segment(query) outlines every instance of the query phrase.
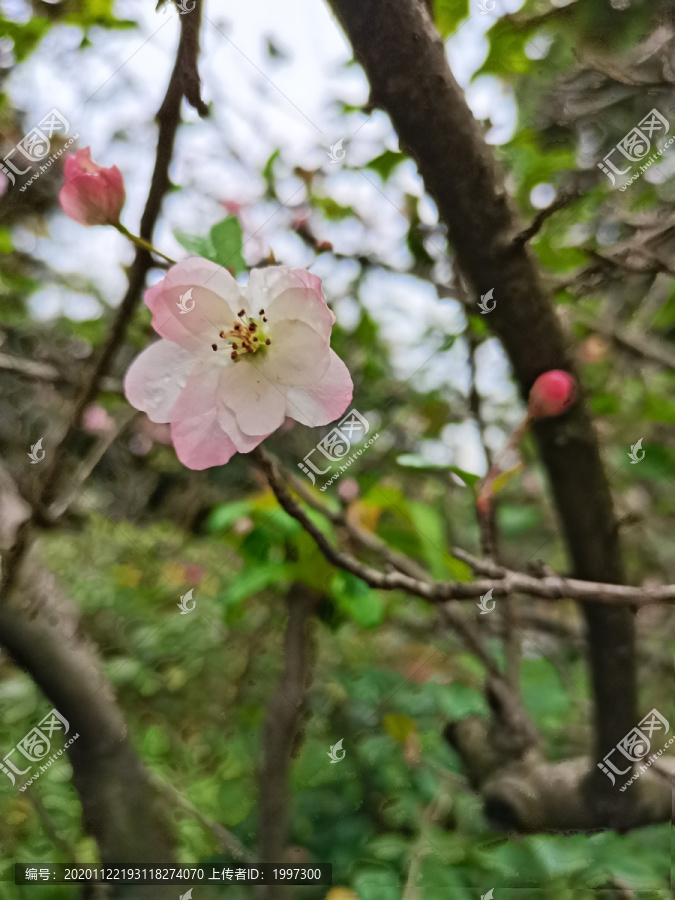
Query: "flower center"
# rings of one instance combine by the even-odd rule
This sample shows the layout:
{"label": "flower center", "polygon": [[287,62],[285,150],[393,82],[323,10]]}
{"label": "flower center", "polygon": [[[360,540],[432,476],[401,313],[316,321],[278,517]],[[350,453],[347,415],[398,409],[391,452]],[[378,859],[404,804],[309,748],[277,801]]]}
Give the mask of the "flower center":
{"label": "flower center", "polygon": [[[265,309],[260,309],[257,319],[250,317],[241,309],[230,330],[223,330],[219,331],[219,337],[226,342],[226,349],[230,349],[230,357],[235,362],[248,355],[264,350],[272,343],[267,335]],[[211,348],[215,351],[219,350],[218,343],[213,343]]]}

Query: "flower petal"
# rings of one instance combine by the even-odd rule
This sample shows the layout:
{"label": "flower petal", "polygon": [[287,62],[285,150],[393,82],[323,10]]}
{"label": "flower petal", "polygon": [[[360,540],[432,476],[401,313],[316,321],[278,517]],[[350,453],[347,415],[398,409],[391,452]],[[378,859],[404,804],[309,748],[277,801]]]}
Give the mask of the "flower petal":
{"label": "flower petal", "polygon": [[147,348],[133,361],[124,378],[124,393],[132,406],[145,412],[154,423],[169,423],[172,407],[186,384],[196,361],[195,357],[183,348],[164,340],[159,340]]}
{"label": "flower petal", "polygon": [[252,363],[272,382],[285,388],[289,386],[298,386],[315,384],[322,379],[329,365],[330,359],[330,344],[319,336],[315,330],[303,321],[292,319],[280,322],[270,330],[271,344],[268,348],[248,359],[241,359],[242,363]]}
{"label": "flower petal", "polygon": [[201,470],[227,463],[236,452],[236,447],[230,439],[222,430],[218,424],[216,411],[215,407],[205,413],[171,423],[171,436],[177,456],[184,465],[193,470]]}
{"label": "flower petal", "polygon": [[310,387],[292,387],[287,392],[287,414],[300,423],[312,427],[328,424],[342,415],[351,403],[353,395],[353,383],[349,371],[343,361],[331,349],[329,366],[320,383]]}
{"label": "flower petal", "polygon": [[93,162],[90,156],[90,148],[85,148],[66,158],[64,170],[65,182],[59,193],[59,201],[63,210],[69,217],[86,226],[112,224],[118,223],[121,210],[126,200],[124,181],[119,169],[115,166],[104,168]]}
{"label": "flower petal", "polygon": [[212,353],[211,344],[216,342],[221,348],[225,346],[219,336],[221,330],[230,330],[239,310],[248,311],[248,304],[239,286],[231,275],[222,266],[195,256],[181,261],[170,268],[160,282],[147,290],[145,294],[145,302],[153,313],[152,326],[161,336],[195,352]]}
{"label": "flower petal", "polygon": [[198,363],[194,368],[186,384],[171,411],[171,422],[177,423],[183,420],[204,416],[208,413],[215,412],[216,421],[224,434],[232,441],[237,451],[244,453],[249,452],[257,446],[269,433],[252,436],[244,433],[238,425],[235,415],[225,404],[223,383],[226,379],[226,372],[220,365]]}
{"label": "flower petal", "polygon": [[286,416],[286,398],[282,390],[263,374],[252,359],[244,359],[223,370],[221,387],[223,402],[234,414],[238,425],[245,435],[267,436],[282,424]]}
{"label": "flower petal", "polygon": [[221,402],[218,407],[217,415],[219,424],[224,433],[232,440],[238,452],[243,453],[248,453],[260,444],[271,432],[260,435],[252,435],[244,433],[238,423],[235,415],[225,404]]}
{"label": "flower petal", "polygon": [[320,280],[317,276],[303,269],[293,269],[283,266],[251,270],[246,291],[254,315],[261,309],[265,309],[265,313],[271,325],[287,319],[298,319],[313,327],[324,339],[329,340],[332,326],[335,321],[335,316],[327,306]]}

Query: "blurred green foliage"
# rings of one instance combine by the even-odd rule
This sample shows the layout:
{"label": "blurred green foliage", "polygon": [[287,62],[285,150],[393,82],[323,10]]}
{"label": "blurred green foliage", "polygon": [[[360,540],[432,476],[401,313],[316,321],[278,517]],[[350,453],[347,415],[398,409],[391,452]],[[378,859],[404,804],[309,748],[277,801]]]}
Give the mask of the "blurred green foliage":
{"label": "blurred green foliage", "polygon": [[[291,842],[313,860],[333,862],[335,885],[349,886],[361,900],[399,900],[414,859],[421,875],[420,900],[468,900],[493,888],[516,897],[539,888],[550,900],[595,899],[598,890],[620,880],[650,899],[669,897],[670,829],[666,824],[632,833],[512,838],[492,832],[441,729],[448,720],[487,714],[483,666],[450,635],[438,633],[432,611],[420,600],[395,592],[379,592],[328,564],[311,539],[256,480],[244,460],[189,483],[169,447],[156,440],[147,456],[131,455],[127,440],[119,455],[97,469],[90,492],[61,530],[44,534],[44,558],[81,611],[83,631],[96,642],[139,754],[150,770],[175,787],[207,817],[228,827],[250,848],[256,845],[261,734],[266,707],[282,673],[286,591],[297,581],[322,594],[314,628],[315,662],[302,744],[291,765]],[[642,299],[601,278],[585,294],[572,293],[566,281],[603,249],[600,227],[615,216],[606,184],[596,180],[572,205],[546,221],[532,243],[563,320],[577,341],[584,386],[602,440],[611,484],[620,509],[630,579],[665,576],[672,561],[675,468],[673,374],[626,358],[609,341],[591,346],[588,324],[605,315],[608,295],[630,313]],[[361,304],[354,329],[335,328],[332,345],[353,371],[360,408],[383,413],[389,437],[369,450],[354,473],[361,492],[348,508],[355,521],[440,579],[469,580],[471,572],[448,548],[478,546],[473,504],[478,473],[430,460],[422,452],[447,424],[470,416],[467,398],[458,390],[422,390],[396,381],[387,346],[374,319]],[[475,75],[497,76],[514,93],[520,121],[511,141],[494,149],[525,221],[537,214],[531,192],[542,183],[560,188],[575,167],[580,134],[599,113],[594,109],[578,120],[555,115],[558,83],[571,69],[577,49],[630,47],[650,11],[645,1],[619,13],[608,3],[577,3],[542,13],[541,4],[529,0],[516,16],[503,16],[489,31],[486,59]],[[591,693],[581,649],[526,634],[521,684],[525,706],[541,731],[549,759],[563,759],[588,748]],[[79,803],[64,759],[34,789],[55,826],[49,833],[28,794],[6,789],[0,797],[0,839],[6,877],[10,861],[64,861],[64,845],[83,863],[97,862],[97,847],[81,832]],[[524,446],[526,469],[501,485],[498,519],[503,557],[516,565],[545,553],[548,565],[564,572],[565,556],[534,444]],[[27,301],[42,282],[23,257],[16,263],[11,227],[0,230],[0,309],[13,351],[27,353],[43,339],[58,350],[74,337],[98,349],[106,332],[106,317],[77,322],[64,317],[46,327],[30,320]],[[62,3],[21,25],[0,19],[21,63],[57,22],[88,29],[134,26],[114,17],[112,0]],[[49,709],[26,675],[0,659],[1,741],[6,753]],[[175,234],[187,251],[244,272],[240,221],[230,215],[198,235]],[[403,239],[415,276],[433,281],[434,255],[414,198],[407,198],[408,227]],[[185,812],[175,815],[182,864],[217,859],[220,851],[210,832]],[[307,181],[308,204],[315,224],[358,220],[353,209],[325,193],[319,177]],[[299,426],[269,443],[291,470],[316,441],[316,434]],[[436,0],[436,24],[448,40],[470,16],[469,0]],[[675,322],[675,288],[649,316],[648,326],[672,346]],[[626,201],[633,212],[672,201],[672,187],[641,184]],[[366,164],[386,185],[406,159],[403,153],[381,147]],[[636,121],[636,101],[629,99],[608,118],[606,149]],[[261,170],[266,198],[274,200],[285,157],[276,149]],[[381,260],[357,259],[346,296],[358,298],[365,277]],[[462,333],[482,345],[490,339],[486,319],[467,314]],[[148,339],[149,314],[142,310],[129,330],[129,349],[139,349]],[[646,665],[650,706],[669,703],[669,683],[658,684]],[[639,468],[630,466],[626,450],[642,435],[647,453]],[[36,892],[0,882],[0,897],[34,898]],[[342,763],[330,764],[327,752],[341,738],[347,753]],[[181,616],[177,601],[192,588],[197,608]],[[71,888],[40,888],[45,900],[72,897]],[[560,622],[571,627],[578,621],[572,607],[561,604]],[[310,513],[332,542],[337,532],[319,513]],[[488,633],[489,650],[501,663],[502,645]],[[451,352],[457,336],[442,334],[441,352]],[[100,402],[110,412],[122,401],[107,393]],[[336,493],[316,497],[337,510]],[[328,891],[306,888],[303,897],[325,897]],[[244,888],[232,886],[227,897],[248,897]],[[532,54],[545,41],[548,52]]]}

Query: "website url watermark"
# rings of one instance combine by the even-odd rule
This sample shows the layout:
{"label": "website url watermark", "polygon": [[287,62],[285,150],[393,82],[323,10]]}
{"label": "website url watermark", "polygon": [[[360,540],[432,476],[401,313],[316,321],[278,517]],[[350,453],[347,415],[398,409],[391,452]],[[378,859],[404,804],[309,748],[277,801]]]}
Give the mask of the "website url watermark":
{"label": "website url watermark", "polygon": [[[38,124],[28,132],[24,136],[9,152],[5,154],[0,163],[0,170],[7,178],[12,186],[16,186],[16,175],[21,176],[30,172],[35,163],[39,163],[47,158],[51,149],[51,140],[54,134],[60,134],[67,135],[70,127],[69,121],[54,107]],[[42,173],[53,161],[56,157],[60,156],[65,148],[62,148],[52,156],[40,171],[31,177],[20,189],[22,191]],[[76,135],[67,142],[66,147],[73,143],[80,135]]]}
{"label": "website url watermark", "polygon": [[320,489],[322,492],[341,476],[341,474],[345,472],[352,463],[354,461],[380,436],[378,431],[374,436],[367,441],[363,448],[359,448],[344,464],[339,467],[340,471],[335,473]]}
{"label": "website url watermark", "polygon": [[30,784],[37,780],[40,776],[52,763],[56,759],[62,755],[66,748],[70,746],[79,736],[79,732],[67,741],[64,747],[56,752],[44,765],[40,765],[40,772],[36,772],[25,784],[20,787],[19,791],[25,791]]}
{"label": "website url watermark", "polygon": [[666,746],[651,756],[646,764],[640,766],[640,771],[635,773],[620,789],[621,792],[625,791],[628,786],[640,777],[640,776],[656,759],[662,755],[663,751],[675,741],[675,735],[664,745]]}
{"label": "website url watermark", "polygon": [[[604,758],[602,763],[596,764],[608,777],[614,786],[616,781],[614,773],[622,775],[630,772],[634,763],[643,761],[651,749],[651,740],[653,733],[663,731],[664,736],[669,730],[669,722],[654,708],[626,735],[619,742]],[[662,754],[664,749],[675,741],[673,736],[661,750],[651,756],[649,762],[641,767],[641,771],[633,775],[619,790],[623,791],[644,772],[653,761]],[[626,769],[621,770],[609,759],[617,750],[629,763]]]}
{"label": "website url watermark", "polygon": [[[640,167],[641,172],[637,172],[619,189],[623,191],[642,175],[651,164],[661,156],[666,148],[672,144],[675,138],[671,138],[663,147],[646,159],[652,148],[652,142],[656,143],[657,138],[668,133],[670,126],[668,120],[654,107],[645,117],[618,142],[597,166],[606,174],[613,186],[616,186],[616,175],[622,176],[628,174],[633,168],[633,164],[645,161]],[[617,152],[622,155],[618,157],[618,165],[610,158]],[[629,165],[621,170],[619,166],[627,160]]]}
{"label": "website url watermark", "polygon": [[[12,784],[16,784],[16,775],[25,775],[33,768],[32,763],[38,763],[44,759],[51,750],[52,736],[55,732],[63,732],[64,736],[69,732],[70,726],[68,722],[56,709],[52,710],[6,754],[0,763],[0,771],[8,776]],[[19,790],[23,791],[45,771],[55,759],[62,755],[65,749],[79,737],[79,733],[69,739],[64,748],[56,752],[45,764],[40,766],[40,772],[34,773]],[[19,761],[10,758],[17,751],[31,763],[26,769],[22,770],[18,767]]]}
{"label": "website url watermark", "polygon": [[21,192],[25,191],[29,185],[37,180],[51,165],[54,160],[61,156],[72,143],[79,138],[79,134],[76,134],[69,139],[65,145],[51,156],[45,163],[40,165],[39,171],[35,172],[28,181],[19,188]]}
{"label": "website url watermark", "polygon": [[[338,478],[343,471],[370,445],[379,437],[379,433],[370,439],[365,446],[354,452],[351,456],[347,457],[355,443],[363,439],[370,429],[370,425],[366,418],[355,409],[351,409],[337,424],[297,465],[309,479],[316,486],[316,475],[325,475],[334,468],[334,464],[344,462],[340,467],[340,472],[333,475],[319,490],[323,491]],[[321,454],[317,462],[311,458],[317,452]],[[326,468],[319,468],[325,461],[329,461]]]}

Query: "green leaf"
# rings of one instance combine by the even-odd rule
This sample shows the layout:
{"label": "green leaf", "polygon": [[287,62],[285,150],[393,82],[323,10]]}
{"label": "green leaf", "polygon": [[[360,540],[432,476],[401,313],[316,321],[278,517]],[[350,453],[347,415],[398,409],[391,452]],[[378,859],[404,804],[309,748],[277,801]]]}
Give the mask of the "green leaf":
{"label": "green leaf", "polygon": [[434,577],[441,580],[446,579],[449,572],[454,580],[470,581],[472,576],[470,568],[465,564],[454,558],[447,550],[447,540],[445,527],[441,515],[434,507],[420,503],[409,502],[408,507],[408,512],[419,537],[419,541],[422,552]]}
{"label": "green leaf", "polygon": [[[297,562],[293,564],[292,569],[293,578],[299,581],[319,592],[325,592],[329,590],[335,573],[334,569],[318,548],[313,538],[306,531],[301,531],[294,540],[294,545],[298,558]],[[324,527],[325,531],[325,522],[321,522]]]}
{"label": "green leaf", "polygon": [[479,691],[461,684],[442,685],[435,682],[429,682],[424,688],[432,692],[436,700],[437,707],[441,713],[455,720],[463,719],[470,715],[484,715],[488,710],[487,702],[483,694]]}
{"label": "green leaf", "polygon": [[241,226],[236,216],[229,216],[215,224],[211,229],[208,238],[190,235],[180,231],[174,231],[174,238],[189,252],[211,261],[226,268],[231,268],[235,275],[246,270],[246,265],[242,255],[243,237]]}
{"label": "green leaf", "polygon": [[243,237],[243,232],[237,217],[232,215],[227,217],[212,227],[210,231],[210,241],[213,248],[213,256],[208,258],[220,265],[233,269],[235,275],[246,270],[246,265],[242,255]]}
{"label": "green leaf", "polygon": [[343,763],[332,764],[329,757],[329,747],[337,741],[332,739],[320,740],[311,736],[303,745],[299,756],[293,763],[290,775],[291,788],[295,791],[340,781],[344,778]]}
{"label": "green leaf", "polygon": [[621,411],[622,405],[622,401],[617,395],[608,393],[594,395],[590,402],[592,412],[596,415],[614,415]]}
{"label": "green leaf", "polygon": [[659,329],[667,329],[675,324],[675,288],[673,288],[669,296],[663,304],[657,311],[652,320],[652,327]]}
{"label": "green leaf", "polygon": [[453,465],[448,467],[449,471],[451,471],[473,490],[477,482],[480,480],[480,476],[473,474]]}
{"label": "green leaf", "polygon": [[384,617],[384,601],[378,592],[370,588],[360,579],[350,573],[336,572],[332,582],[332,594],[337,606],[364,628],[371,628],[381,624]]}
{"label": "green leaf", "polygon": [[434,5],[434,17],[436,26],[441,36],[446,39],[456,32],[461,22],[469,16],[470,11],[469,4],[469,0],[435,0]]}
{"label": "green leaf", "polygon": [[517,465],[499,474],[495,479],[492,486],[492,494],[497,495],[502,490],[523,470],[523,463],[518,463]]}
{"label": "green leaf", "polygon": [[400,743],[404,743],[408,735],[418,732],[416,721],[412,717],[397,713],[386,713],[382,719],[382,724],[384,729],[392,738]]}
{"label": "green leaf", "polygon": [[281,589],[285,582],[289,581],[289,568],[286,563],[270,563],[260,564],[237,575],[231,586],[225,591],[225,599],[228,606],[239,603],[250,596],[263,590],[271,585],[275,584]]}
{"label": "green leaf", "polygon": [[395,871],[391,869],[369,867],[358,872],[352,882],[360,900],[400,900],[401,890],[399,879]]}
{"label": "green leaf", "polygon": [[377,860],[392,861],[404,859],[409,847],[409,842],[406,838],[399,834],[387,833],[371,838],[366,845],[368,849]]}
{"label": "green leaf", "polygon": [[13,241],[11,232],[8,228],[0,228],[0,254],[7,254],[12,252],[13,248]]}
{"label": "green leaf", "polygon": [[389,150],[385,150],[382,154],[368,162],[366,167],[374,170],[382,177],[383,181],[387,181],[394,169],[407,158],[404,153],[396,152]]}
{"label": "green leaf", "polygon": [[350,207],[343,206],[332,198],[313,195],[312,202],[315,207],[322,212],[325,217],[330,220],[343,220],[355,215],[354,210]]}
{"label": "green leaf", "polygon": [[474,474],[466,471],[456,466],[445,463],[437,463],[429,462],[419,454],[411,453],[405,453],[397,456],[396,459],[397,464],[407,468],[446,470],[454,473],[468,486],[473,489],[474,485],[480,480],[480,476]]}
{"label": "green leaf", "polygon": [[152,726],[144,731],[143,738],[141,742],[141,752],[142,756],[155,758],[167,755],[170,750],[170,744],[169,739],[162,728],[158,726]]}
{"label": "green leaf", "polygon": [[496,75],[513,82],[514,76],[527,73],[533,65],[533,61],[529,59],[525,52],[525,48],[530,40],[530,35],[533,28],[524,27],[522,23],[513,21],[513,17],[502,17],[491,28],[489,34],[490,47],[488,55],[483,64],[472,77],[476,78],[481,75]]}
{"label": "green leaf", "polygon": [[240,778],[224,781],[218,791],[218,816],[221,823],[228,827],[235,826],[245,819],[255,805],[256,801],[257,791],[255,780],[250,777],[246,776]]}
{"label": "green leaf", "polygon": [[519,506],[512,504],[501,504],[497,509],[497,515],[499,526],[503,531],[505,536],[509,537],[521,534],[530,530],[540,524],[541,517],[540,512],[536,507],[529,507]]}
{"label": "green leaf", "polygon": [[[661,445],[649,443],[645,448],[645,456],[634,468],[635,474],[642,479],[657,482],[675,482],[675,451]],[[626,451],[622,451],[625,459]]]}
{"label": "green leaf", "polygon": [[233,503],[219,504],[213,508],[207,520],[206,525],[207,530],[213,532],[221,532],[228,529],[240,518],[250,515],[252,510],[252,504],[248,501],[240,501]]}
{"label": "green leaf", "polygon": [[570,699],[555,668],[547,659],[526,659],[522,661],[521,670],[521,690],[525,706],[534,717],[547,717],[558,722],[570,706]]}
{"label": "green leaf", "polygon": [[51,28],[54,23],[47,18],[33,15],[26,23],[13,22],[0,13],[0,34],[5,38],[11,39],[13,45],[12,48],[17,62],[23,62],[35,49],[41,40]]}
{"label": "green leaf", "polygon": [[647,421],[664,423],[669,424],[675,420],[675,403],[668,399],[653,393],[649,393],[645,398],[643,409],[643,416]]}
{"label": "green leaf", "polygon": [[241,734],[235,734],[229,737],[222,751],[221,761],[218,770],[218,781],[227,781],[242,777],[250,773],[253,761],[249,747]]}
{"label": "green leaf", "polygon": [[276,197],[276,190],[274,176],[274,165],[280,156],[280,150],[276,149],[267,160],[262,171],[262,177],[264,178],[266,185],[266,196],[272,198]]}
{"label": "green leaf", "polygon": [[181,231],[174,231],[174,238],[189,252],[210,260],[215,252],[210,240],[206,238],[189,235]]}

